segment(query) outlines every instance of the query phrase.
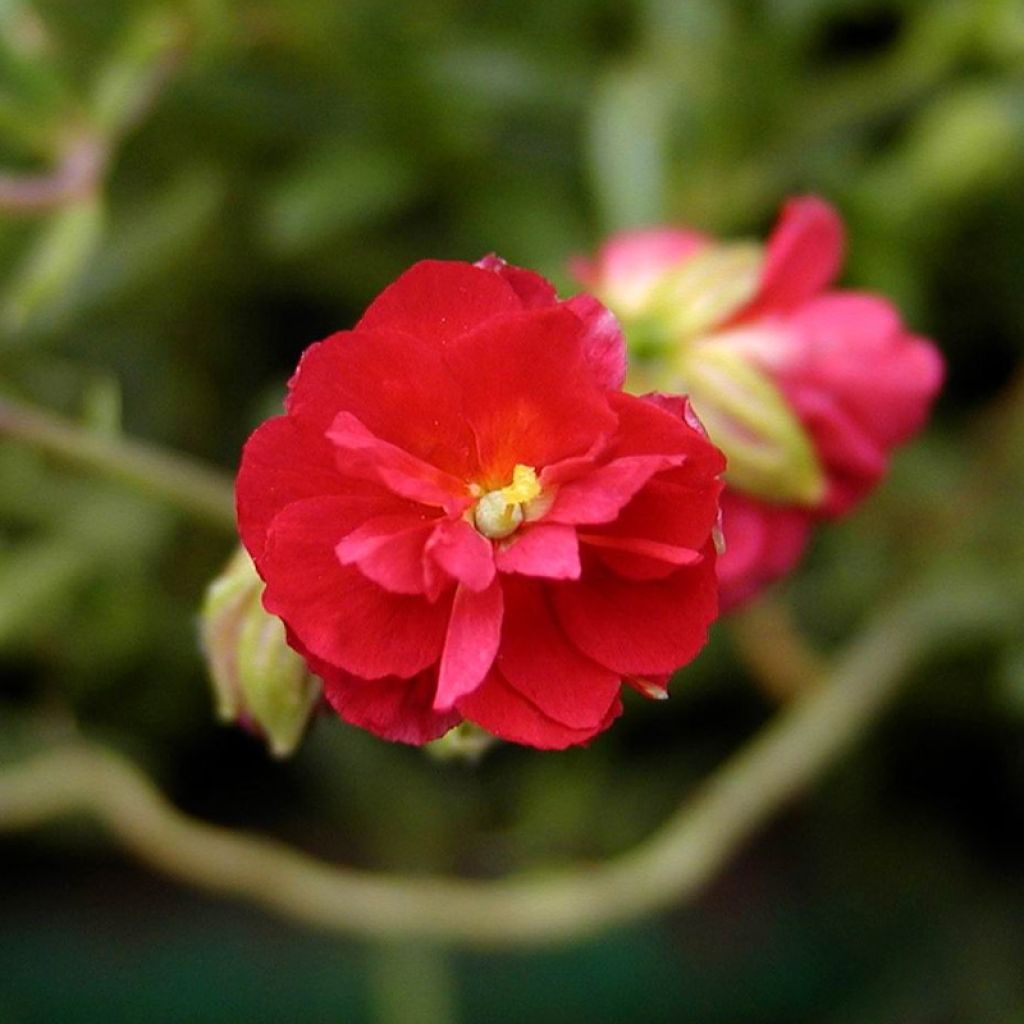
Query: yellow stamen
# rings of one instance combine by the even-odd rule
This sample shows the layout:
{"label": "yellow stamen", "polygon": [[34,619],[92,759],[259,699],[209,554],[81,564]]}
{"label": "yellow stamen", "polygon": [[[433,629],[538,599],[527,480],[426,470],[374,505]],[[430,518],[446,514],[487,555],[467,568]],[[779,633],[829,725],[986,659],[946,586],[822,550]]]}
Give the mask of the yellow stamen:
{"label": "yellow stamen", "polygon": [[514,467],[512,483],[505,487],[487,492],[480,496],[473,510],[473,522],[478,532],[491,539],[500,539],[511,535],[524,520],[524,505],[540,496],[541,489],[536,472],[532,467],[518,464]]}

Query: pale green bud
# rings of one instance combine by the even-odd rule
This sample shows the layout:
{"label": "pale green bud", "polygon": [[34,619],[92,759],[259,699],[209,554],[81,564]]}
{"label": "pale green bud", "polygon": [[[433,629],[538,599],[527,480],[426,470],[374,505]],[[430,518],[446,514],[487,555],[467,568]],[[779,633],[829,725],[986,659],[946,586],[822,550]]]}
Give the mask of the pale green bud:
{"label": "pale green bud", "polygon": [[776,385],[741,352],[710,341],[681,350],[674,387],[689,394],[694,408],[713,442],[725,453],[727,460],[726,480],[737,489],[774,502],[816,506],[823,498],[827,481],[809,435]]}
{"label": "pale green bud", "polygon": [[303,659],[287,645],[282,621],[266,612],[261,601],[263,585],[247,553],[240,547],[221,574],[209,584],[202,608],[200,624],[202,645],[211,677],[218,716],[225,722],[236,722],[264,737],[273,756],[288,757],[296,749],[320,697],[321,682],[310,673]]}
{"label": "pale green bud", "polygon": [[475,764],[497,742],[497,738],[472,722],[463,721],[441,737],[425,745],[425,750],[435,759],[441,761],[464,761]]}

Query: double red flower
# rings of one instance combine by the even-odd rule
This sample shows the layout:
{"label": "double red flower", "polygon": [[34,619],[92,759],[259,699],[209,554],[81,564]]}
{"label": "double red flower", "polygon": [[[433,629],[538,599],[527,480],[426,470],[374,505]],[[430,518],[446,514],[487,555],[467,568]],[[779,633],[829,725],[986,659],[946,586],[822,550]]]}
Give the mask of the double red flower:
{"label": "double red flower", "polygon": [[390,739],[422,744],[466,719],[507,740],[552,749],[588,740],[619,715],[621,681],[658,696],[668,674],[697,654],[717,609],[713,540],[724,461],[679,399],[635,397],[621,392],[625,354],[615,318],[589,296],[560,303],[544,279],[491,258],[479,266],[437,262],[418,263],[376,299],[354,330],[333,335],[307,350],[290,385],[285,415],[261,424],[245,447],[236,491],[241,536],[265,583],[264,606],[285,622],[290,643],[323,679],[326,697],[343,719]]}

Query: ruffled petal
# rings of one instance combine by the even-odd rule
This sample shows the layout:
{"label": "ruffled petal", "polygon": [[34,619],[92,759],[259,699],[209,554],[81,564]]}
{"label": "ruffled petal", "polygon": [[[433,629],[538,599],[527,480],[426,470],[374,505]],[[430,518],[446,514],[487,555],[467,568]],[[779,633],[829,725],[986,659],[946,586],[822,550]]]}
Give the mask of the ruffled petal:
{"label": "ruffled petal", "polygon": [[792,570],[799,561],[809,538],[811,515],[805,508],[764,503],[728,488],[722,495],[722,526],[726,549],[717,561],[720,601],[723,613],[733,609],[755,596],[767,586]]}
{"label": "ruffled petal", "polygon": [[366,578],[357,568],[341,565],[334,551],[339,541],[356,527],[350,498],[320,497],[293,503],[277,516],[269,528],[264,560],[266,585],[264,604],[268,611],[283,619],[308,653],[358,676],[370,679],[393,675],[408,679],[435,663],[441,656],[450,610],[450,601],[431,603],[420,597],[390,593]]}
{"label": "ruffled petal", "polygon": [[286,404],[289,414],[308,429],[325,435],[341,412],[352,414],[373,435],[450,474],[464,479],[475,454],[473,440],[462,412],[460,395],[438,348],[427,340],[394,331],[360,330],[336,334],[306,349],[289,385],[290,391]]}
{"label": "ruffled petal", "polygon": [[357,330],[397,330],[424,340],[434,346],[442,347],[455,338],[481,325],[493,317],[522,309],[523,305],[513,288],[499,275],[465,263],[429,260],[416,263],[376,297],[358,323]]}
{"label": "ruffled petal", "polygon": [[324,695],[339,716],[350,724],[365,729],[386,740],[418,745],[437,739],[462,720],[458,711],[437,712],[432,707],[437,675],[432,669],[408,679],[393,677],[371,680],[360,679],[326,664],[314,662],[310,668],[324,680]]}
{"label": "ruffled petal", "polygon": [[760,288],[752,301],[732,318],[732,322],[745,321],[771,313],[783,313],[793,309],[830,285],[837,275],[842,262],[845,237],[841,219],[833,207],[818,197],[804,196],[788,200],[783,207],[779,220],[768,242]]}
{"label": "ruffled petal", "polygon": [[[258,427],[245,444],[236,485],[236,508],[240,535],[258,567],[261,562],[269,524],[282,509],[292,502],[327,494],[350,494],[356,489],[375,493],[377,489],[370,485],[356,485],[342,478],[335,467],[332,448],[321,436],[302,431],[288,417],[281,416],[266,421]],[[379,502],[386,504],[386,497]]]}
{"label": "ruffled petal", "polygon": [[626,456],[599,467],[558,488],[550,508],[545,515],[545,521],[572,524],[596,524],[610,522],[657,473],[682,465],[688,456],[681,454]]}
{"label": "ruffled petal", "polygon": [[498,670],[493,670],[479,688],[459,701],[458,709],[464,717],[496,736],[507,741],[547,750],[558,750],[585,743],[608,727],[622,711],[621,700],[616,696],[602,721],[594,727],[575,729],[549,718],[507,682]]}
{"label": "ruffled petal", "polygon": [[471,505],[472,500],[464,481],[441,470],[399,447],[374,435],[350,412],[340,412],[327,431],[327,438],[335,448],[335,463],[342,474],[376,482],[400,497],[429,506],[441,507],[450,515],[458,515]]}
{"label": "ruffled petal", "polygon": [[525,580],[511,581],[506,585],[506,610],[500,650],[495,664],[506,681],[548,717],[576,729],[587,729],[602,722],[619,691],[620,675],[588,659],[568,640],[554,616],[544,587]]}
{"label": "ruffled petal", "polygon": [[438,674],[437,690],[434,701],[435,710],[449,711],[460,698],[471,692],[481,683],[493,664],[499,646],[503,617],[503,594],[501,584],[496,580],[484,591],[473,591],[462,585],[457,586]]}
{"label": "ruffled petal", "polygon": [[703,549],[704,559],[692,567],[682,568],[663,580],[639,583],[620,578],[598,564],[585,564],[584,575],[577,583],[549,585],[558,620],[574,645],[588,657],[623,675],[670,672],[691,660],[706,641],[707,630],[717,613],[717,595],[714,548],[709,544]]}
{"label": "ruffled petal", "polygon": [[491,543],[483,537],[463,520],[445,520],[438,523],[426,546],[426,554],[429,560],[443,571],[446,576],[454,579],[472,591],[482,591],[490,586],[495,576],[495,561]]}
{"label": "ruffled petal", "polygon": [[413,516],[407,513],[382,516],[367,521],[339,542],[334,551],[342,565],[355,565],[369,579],[391,592],[403,594],[425,594],[431,589],[425,570],[424,549],[437,521],[423,514]]}
{"label": "ruffled petal", "polygon": [[576,532],[571,526],[552,523],[545,522],[523,527],[507,541],[497,546],[495,554],[495,561],[499,571],[551,579],[577,579],[581,572],[579,549]]}
{"label": "ruffled petal", "polygon": [[579,541],[595,552],[602,561],[617,574],[633,580],[648,580],[666,577],[680,567],[694,565],[703,558],[702,552],[692,548],[664,543],[646,538],[580,532]]}
{"label": "ruffled petal", "polygon": [[495,318],[451,346],[446,359],[462,388],[464,413],[478,443],[480,483],[488,489],[507,485],[517,463],[537,468],[588,451],[600,435],[613,432],[617,421],[603,392],[594,383],[581,346],[582,325],[573,314],[557,307]]}

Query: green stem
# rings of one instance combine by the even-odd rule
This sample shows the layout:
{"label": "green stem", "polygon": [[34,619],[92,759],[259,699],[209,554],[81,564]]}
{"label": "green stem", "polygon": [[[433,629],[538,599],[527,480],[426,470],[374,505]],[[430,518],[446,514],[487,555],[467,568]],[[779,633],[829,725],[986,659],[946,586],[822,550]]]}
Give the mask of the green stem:
{"label": "green stem", "polygon": [[317,928],[379,939],[427,939],[481,947],[525,945],[574,939],[659,911],[697,894],[778,809],[807,789],[881,712],[915,663],[939,642],[971,631],[1001,629],[1018,613],[995,580],[987,577],[972,581],[942,579],[882,612],[852,645],[823,683],[804,692],[715,774],[650,837],[630,851],[601,865],[587,865],[519,878],[486,881],[376,873],[333,866],[276,842],[196,821],[172,807],[141,772],[115,753],[90,745],[67,746],[0,773],[0,831],[29,828],[72,813],[87,813],[105,825],[119,843],[148,865],[187,884],[239,898]]}
{"label": "green stem", "polygon": [[229,477],[192,459],[138,441],[89,433],[73,422],[5,397],[0,397],[0,436],[22,441],[77,467],[93,471],[171,504],[198,519],[231,532],[236,530],[232,483]]}
{"label": "green stem", "polygon": [[370,969],[368,974],[373,1018],[377,1024],[454,1024],[457,1020],[457,999],[451,967],[451,951],[421,942],[381,944],[370,949]]}

